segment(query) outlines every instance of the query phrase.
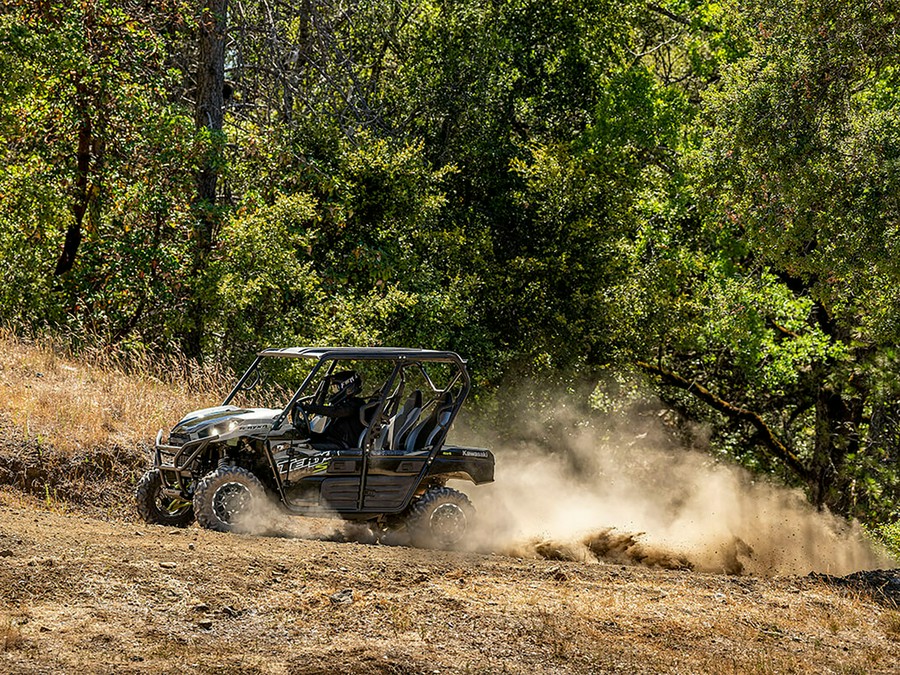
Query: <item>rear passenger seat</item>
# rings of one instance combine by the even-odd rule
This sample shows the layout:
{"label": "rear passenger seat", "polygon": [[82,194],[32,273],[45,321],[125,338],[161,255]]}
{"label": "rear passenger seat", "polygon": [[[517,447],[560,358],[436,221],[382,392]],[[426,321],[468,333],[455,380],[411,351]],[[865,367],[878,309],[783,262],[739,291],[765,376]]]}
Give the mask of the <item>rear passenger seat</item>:
{"label": "rear passenger seat", "polygon": [[376,454],[401,454],[404,450],[402,444],[402,439],[416,423],[422,411],[422,394],[421,390],[414,390],[400,409],[384,426],[373,448],[372,452]]}

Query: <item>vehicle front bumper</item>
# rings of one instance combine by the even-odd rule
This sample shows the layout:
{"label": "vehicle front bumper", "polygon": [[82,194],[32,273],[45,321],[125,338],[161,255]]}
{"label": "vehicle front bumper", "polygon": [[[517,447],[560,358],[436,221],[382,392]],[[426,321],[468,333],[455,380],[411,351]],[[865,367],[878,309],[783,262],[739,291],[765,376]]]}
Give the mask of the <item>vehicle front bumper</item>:
{"label": "vehicle front bumper", "polygon": [[152,453],[152,464],[160,473],[164,493],[171,496],[189,497],[192,491],[192,483],[198,477],[194,475],[192,468],[196,460],[215,437],[191,440],[180,446],[165,444],[163,441],[164,429],[159,429]]}

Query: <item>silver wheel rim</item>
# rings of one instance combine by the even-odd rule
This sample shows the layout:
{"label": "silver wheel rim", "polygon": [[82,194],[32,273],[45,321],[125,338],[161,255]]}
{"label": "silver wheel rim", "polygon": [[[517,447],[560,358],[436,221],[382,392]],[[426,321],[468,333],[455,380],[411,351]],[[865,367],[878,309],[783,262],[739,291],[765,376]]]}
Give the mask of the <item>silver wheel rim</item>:
{"label": "silver wheel rim", "polygon": [[212,506],[215,516],[223,523],[233,524],[237,515],[247,510],[253,501],[253,495],[250,489],[242,483],[236,482],[228,482],[218,487],[212,497]]}
{"label": "silver wheel rim", "polygon": [[433,536],[440,544],[449,545],[457,543],[464,537],[467,527],[467,517],[465,512],[459,505],[452,503],[443,503],[433,510],[430,517],[430,528]]}

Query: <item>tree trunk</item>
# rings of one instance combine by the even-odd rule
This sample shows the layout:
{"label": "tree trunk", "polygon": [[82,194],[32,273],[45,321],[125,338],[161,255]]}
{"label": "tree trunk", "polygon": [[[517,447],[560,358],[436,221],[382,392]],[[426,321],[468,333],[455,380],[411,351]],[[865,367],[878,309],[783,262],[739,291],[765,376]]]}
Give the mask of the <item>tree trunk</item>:
{"label": "tree trunk", "polygon": [[198,61],[195,118],[197,131],[208,136],[206,152],[196,173],[196,197],[194,203],[194,229],[193,294],[184,342],[184,349],[187,357],[201,358],[205,315],[208,297],[206,274],[218,227],[219,216],[216,207],[217,184],[222,161],[224,142],[222,137],[224,96],[224,63],[227,16],[227,0],[206,0],[201,15],[198,31]]}
{"label": "tree trunk", "polygon": [[[223,126],[224,82],[224,61],[227,0],[207,0],[199,26],[199,45],[195,118],[197,131],[208,130],[212,136],[221,134]],[[201,247],[209,247],[214,227],[212,208],[215,204],[218,173],[215,151],[207,154],[197,173],[197,203],[201,208],[201,216],[197,225]]]}
{"label": "tree trunk", "polygon": [[57,276],[65,274],[72,269],[82,238],[82,230],[83,220],[88,208],[90,197],[89,179],[92,155],[91,150],[93,141],[92,124],[83,87],[80,82],[77,86],[80,112],[80,119],[76,157],[75,200],[72,207],[73,213],[73,220],[67,229],[64,245],[57,262],[55,272]]}
{"label": "tree trunk", "polygon": [[850,515],[852,496],[849,489],[849,481],[843,470],[848,453],[856,452],[859,447],[858,431],[863,409],[862,400],[856,397],[848,403],[841,394],[829,385],[822,385],[819,389],[816,402],[815,440],[811,470],[810,494],[813,502],[819,508],[827,507],[839,513]]}

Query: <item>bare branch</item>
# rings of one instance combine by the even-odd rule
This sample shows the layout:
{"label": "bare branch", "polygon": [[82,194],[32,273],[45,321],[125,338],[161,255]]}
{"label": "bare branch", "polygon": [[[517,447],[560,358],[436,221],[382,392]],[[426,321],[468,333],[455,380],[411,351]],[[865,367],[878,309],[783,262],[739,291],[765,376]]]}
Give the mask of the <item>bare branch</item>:
{"label": "bare branch", "polygon": [[749,423],[757,430],[760,443],[776,458],[782,462],[799,477],[807,481],[811,480],[812,476],[810,471],[803,463],[776,435],[773,431],[758,414],[720,398],[704,387],[658,365],[639,361],[635,364],[647,372],[661,377],[664,383],[687,391],[714,409],[733,419]]}

